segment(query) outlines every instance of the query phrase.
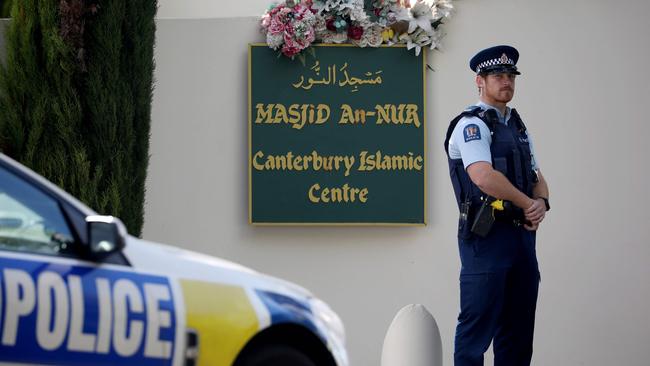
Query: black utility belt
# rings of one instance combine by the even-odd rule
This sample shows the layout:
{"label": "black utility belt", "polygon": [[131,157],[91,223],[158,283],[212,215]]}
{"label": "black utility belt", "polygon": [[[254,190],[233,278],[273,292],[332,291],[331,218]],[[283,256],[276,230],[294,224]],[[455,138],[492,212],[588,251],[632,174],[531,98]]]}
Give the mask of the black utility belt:
{"label": "black utility belt", "polygon": [[505,223],[510,224],[516,227],[522,226],[526,221],[522,210],[516,207],[509,202],[504,202],[504,206],[503,210],[497,210],[490,205],[494,201],[493,198],[491,203],[489,199],[478,205],[476,204],[472,205],[471,202],[461,204],[460,220],[466,220],[471,226],[471,232],[481,237],[487,236],[495,222]]}
{"label": "black utility belt", "polygon": [[517,208],[507,212],[503,211],[495,211],[494,213],[495,221],[498,222],[511,223],[517,226],[521,226],[525,220],[522,210]]}

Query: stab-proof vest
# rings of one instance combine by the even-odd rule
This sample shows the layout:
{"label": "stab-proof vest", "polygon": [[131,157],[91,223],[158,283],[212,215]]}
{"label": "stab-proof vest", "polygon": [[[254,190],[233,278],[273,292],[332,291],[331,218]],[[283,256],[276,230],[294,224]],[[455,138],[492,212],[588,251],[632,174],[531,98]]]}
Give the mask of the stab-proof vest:
{"label": "stab-proof vest", "polygon": [[[504,174],[511,184],[530,197],[532,197],[532,190],[536,180],[536,175],[532,168],[532,157],[525,125],[515,109],[511,110],[510,118],[507,125],[500,123],[496,111],[492,109],[484,110],[476,106],[463,112],[451,121],[447,133],[444,145],[447,153],[450,175],[455,194],[456,200],[459,206],[463,203],[469,203],[474,210],[480,206],[483,198],[487,196],[471,180],[464,167],[462,159],[450,159],[448,151],[449,140],[456,125],[464,117],[477,117],[485,122],[490,131],[492,139],[490,147],[493,168]],[[463,236],[469,235],[468,230],[459,229],[459,234]]]}

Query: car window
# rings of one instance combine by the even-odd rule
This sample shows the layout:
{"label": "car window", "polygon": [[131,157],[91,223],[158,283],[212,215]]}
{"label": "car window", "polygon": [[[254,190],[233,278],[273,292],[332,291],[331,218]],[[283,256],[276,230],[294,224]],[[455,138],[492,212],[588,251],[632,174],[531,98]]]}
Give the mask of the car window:
{"label": "car window", "polygon": [[68,252],[73,241],[73,236],[57,201],[30,184],[0,166],[0,249],[43,254],[62,254]]}

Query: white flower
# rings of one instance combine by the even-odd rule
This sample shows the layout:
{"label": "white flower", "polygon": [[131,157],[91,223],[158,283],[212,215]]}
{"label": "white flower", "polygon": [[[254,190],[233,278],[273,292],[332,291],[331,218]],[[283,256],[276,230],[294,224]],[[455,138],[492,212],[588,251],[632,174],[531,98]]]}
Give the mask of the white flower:
{"label": "white flower", "polygon": [[437,21],[444,18],[448,18],[451,16],[453,9],[453,5],[451,4],[451,0],[436,0],[433,4],[432,8],[433,10],[433,21]]}
{"label": "white flower", "polygon": [[281,46],[284,42],[283,34],[282,33],[276,34],[267,33],[266,38],[267,43],[269,47],[275,50]]}
{"label": "white flower", "polygon": [[363,48],[368,46],[373,47],[378,47],[383,43],[382,35],[383,27],[379,25],[375,24],[369,23],[367,27],[364,26],[363,34],[359,40],[350,40],[351,43]]}
{"label": "white flower", "polygon": [[400,8],[395,11],[395,15],[396,21],[409,21],[411,16],[410,17],[410,13],[409,9],[404,8]]}
{"label": "white flower", "polygon": [[432,8],[421,0],[418,0],[415,5],[414,4],[410,11],[412,17],[409,22],[408,34],[414,32],[417,27],[421,28],[427,32],[432,32],[431,21],[433,18]]}
{"label": "white flower", "polygon": [[[324,1],[320,0],[315,0],[312,5],[312,9],[318,10],[318,14],[320,15],[324,12],[336,12],[343,13],[347,9],[352,9],[356,6],[358,6],[358,0],[328,0]],[[363,9],[363,1],[361,1],[361,6]]]}
{"label": "white flower", "polygon": [[313,14],[309,9],[305,8],[303,9],[305,9],[302,13],[303,16],[302,21],[312,26],[316,23],[317,19],[316,15]]}
{"label": "white flower", "polygon": [[431,35],[430,33],[430,41],[431,43],[429,47],[432,50],[436,49],[440,45],[443,35],[442,33],[438,31],[434,31]]}
{"label": "white flower", "polygon": [[374,25],[370,27],[365,29],[364,28],[364,33],[361,39],[365,39],[367,45],[371,47],[379,47],[382,43],[383,39],[382,38],[382,34],[383,28],[379,25]]}
{"label": "white flower", "polygon": [[322,17],[318,16],[314,25],[314,29],[315,35],[317,40],[322,40],[324,35],[329,32],[326,27],[326,20]]}
{"label": "white flower", "polygon": [[394,24],[398,19],[398,12],[390,12],[386,15],[385,19],[380,19],[381,23],[382,26],[388,26]]}
{"label": "white flower", "polygon": [[432,42],[432,36],[428,33],[422,29],[417,29],[414,33],[406,34],[402,34],[399,38],[401,42],[406,42],[408,50],[414,49],[417,57],[421,51],[421,48],[431,44]]}
{"label": "white flower", "polygon": [[[417,0],[410,9],[403,6],[404,0],[314,0],[306,2],[302,0],[284,0],[281,5],[287,8],[286,12],[290,12],[289,8],[293,9],[295,17],[290,20],[294,42],[303,41],[309,43],[316,40],[326,43],[339,43],[350,42],[360,47],[378,47],[385,43],[389,45],[397,43],[406,44],[407,50],[414,50],[418,56],[423,48],[437,49],[443,36],[437,25],[452,15],[454,8],[451,0]],[[266,34],[266,40],[270,48],[279,49],[287,42],[283,24],[272,19],[268,10],[262,17],[260,24]],[[364,32],[359,40],[348,39],[348,32],[335,32],[327,29],[328,18],[348,22],[349,26],[362,27]],[[369,3],[370,13],[366,12],[365,3]],[[313,14],[308,8],[308,3],[317,13]],[[435,30],[432,24],[436,25]]]}
{"label": "white flower", "polygon": [[325,43],[334,43],[338,44],[343,43],[347,41],[347,33],[327,32],[329,33],[324,34],[322,38],[322,42]]}
{"label": "white flower", "polygon": [[349,15],[351,20],[361,23],[365,22],[369,22],[369,18],[363,7],[355,7],[351,9],[350,8]]}

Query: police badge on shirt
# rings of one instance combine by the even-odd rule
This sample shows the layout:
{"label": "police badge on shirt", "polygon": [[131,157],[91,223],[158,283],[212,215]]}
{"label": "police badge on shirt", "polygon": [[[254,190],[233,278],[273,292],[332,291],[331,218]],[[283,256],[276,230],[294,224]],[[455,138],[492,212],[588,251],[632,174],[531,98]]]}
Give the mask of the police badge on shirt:
{"label": "police badge on shirt", "polygon": [[481,139],[481,134],[478,125],[474,124],[468,124],[463,130],[464,142],[468,142]]}

